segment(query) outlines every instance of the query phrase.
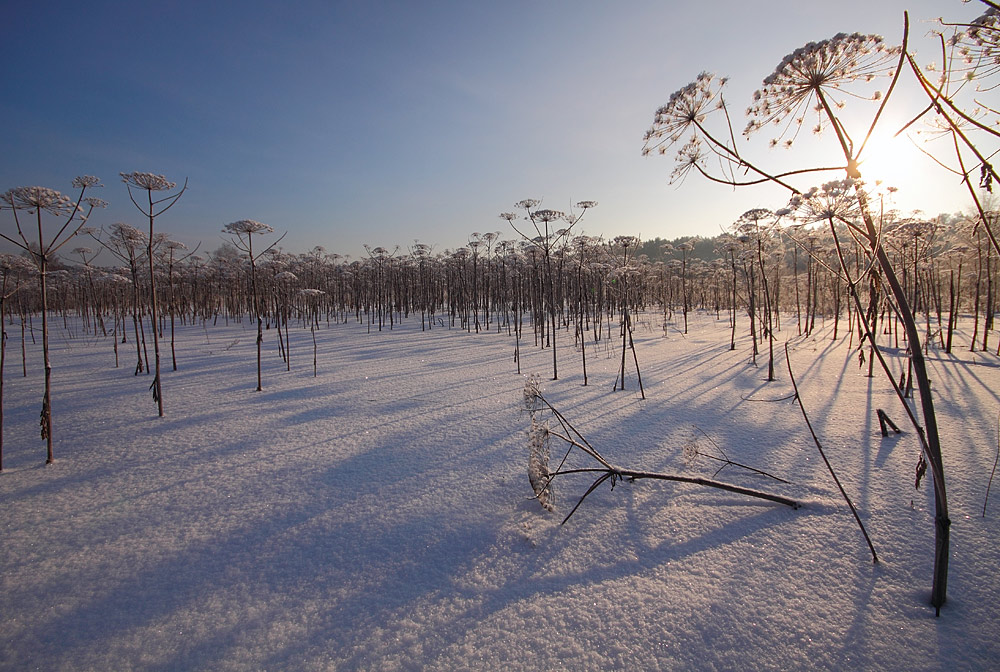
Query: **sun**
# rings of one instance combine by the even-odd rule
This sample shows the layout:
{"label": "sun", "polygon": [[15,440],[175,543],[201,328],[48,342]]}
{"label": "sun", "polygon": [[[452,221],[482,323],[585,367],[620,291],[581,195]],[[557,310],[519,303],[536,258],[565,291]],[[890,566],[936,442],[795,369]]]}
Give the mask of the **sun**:
{"label": "sun", "polygon": [[912,187],[919,176],[920,166],[924,157],[911,139],[903,135],[896,136],[890,132],[875,131],[860,153],[859,170],[866,183],[899,189]]}

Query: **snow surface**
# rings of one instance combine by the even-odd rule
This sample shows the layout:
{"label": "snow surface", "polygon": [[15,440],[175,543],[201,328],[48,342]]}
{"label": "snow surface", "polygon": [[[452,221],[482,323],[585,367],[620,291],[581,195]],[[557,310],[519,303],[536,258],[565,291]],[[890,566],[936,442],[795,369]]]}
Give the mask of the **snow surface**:
{"label": "snow surface", "polygon": [[[163,384],[166,418],[157,418],[148,375],[133,376],[134,346],[120,343],[121,367],[115,368],[111,341],[53,321],[55,463],[46,467],[38,428],[42,380],[40,346],[29,343],[28,377],[21,377],[19,328],[10,327],[4,391],[4,470],[0,477],[0,669],[9,670],[647,669],[995,669],[1000,663],[1000,492],[995,492],[985,518],[981,511],[997,448],[1000,371],[995,355],[969,352],[965,333],[951,356],[930,350],[953,525],[948,601],[938,619],[929,603],[933,559],[933,505],[930,484],[912,487],[919,446],[884,378],[867,378],[846,341],[831,342],[829,323],[808,339],[797,338],[793,321],[784,325],[804,402],[828,455],[866,524],[882,561],[874,565],[860,532],[824,467],[793,400],[783,360],[775,382],[766,382],[766,354],[751,366],[747,336],[730,352],[727,322],[698,314],[687,336],[657,315],[646,315],[635,331],[647,400],[641,400],[632,375],[624,392],[611,391],[620,355],[615,341],[588,348],[588,387],[570,338],[560,333],[560,380],[551,382],[551,353],[522,342],[522,372],[541,375],[543,392],[607,458],[625,467],[711,477],[719,463],[706,459],[684,460],[685,445],[716,452],[792,481],[788,485],[728,466],[717,478],[794,497],[805,505],[798,509],[690,484],[644,481],[601,486],[563,527],[559,523],[591,481],[570,475],[555,482],[557,510],[550,514],[529,498],[524,377],[516,373],[511,336],[421,327],[413,318],[379,333],[352,322],[319,329],[319,376],[313,377],[310,332],[292,330],[292,371],[285,371],[273,329],[265,333],[264,391],[255,393],[255,326],[247,321],[178,327],[176,373],[165,344]],[[905,434],[882,439],[874,409],[884,408]]]}

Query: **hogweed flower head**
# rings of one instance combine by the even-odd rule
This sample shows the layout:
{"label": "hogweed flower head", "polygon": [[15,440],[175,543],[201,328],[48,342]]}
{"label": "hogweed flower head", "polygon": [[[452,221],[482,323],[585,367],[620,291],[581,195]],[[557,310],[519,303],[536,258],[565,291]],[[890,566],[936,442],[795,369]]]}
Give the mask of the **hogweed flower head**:
{"label": "hogweed flower head", "polygon": [[37,269],[27,258],[9,253],[0,253],[0,270],[3,274],[16,273],[26,273]]}
{"label": "hogweed flower head", "polygon": [[270,233],[274,231],[273,227],[254,220],[245,219],[233,222],[225,225],[223,232],[239,235],[248,235],[266,233]]}
{"label": "hogweed flower head", "polygon": [[95,176],[85,175],[74,178],[71,184],[74,188],[83,189],[100,186],[100,179]]}
{"label": "hogweed flower head", "polygon": [[860,216],[857,190],[861,187],[858,181],[849,178],[825,183],[820,187],[814,187],[803,193],[794,195],[789,202],[787,210],[798,219],[806,223],[812,223],[831,220],[854,221]]}
{"label": "hogweed flower head", "polygon": [[135,227],[126,223],[119,222],[112,225],[110,229],[110,242],[114,245],[119,245],[125,248],[137,248],[146,244],[147,238],[146,234]]}
{"label": "hogweed flower head", "polygon": [[675,157],[675,165],[670,177],[670,183],[683,182],[690,171],[699,169],[704,167],[705,153],[704,148],[699,138],[693,137],[678,151]]}
{"label": "hogweed flower head", "polygon": [[549,468],[550,448],[550,433],[546,424],[538,422],[532,414],[528,435],[529,450],[528,471],[529,481],[537,499],[545,510],[553,511],[555,505],[554,496],[551,483],[552,475]]}
{"label": "hogweed flower head", "polygon": [[150,191],[163,191],[172,189],[176,187],[176,183],[168,181],[165,176],[144,172],[133,172],[129,173],[120,173],[123,182],[127,185]]}
{"label": "hogweed flower head", "polygon": [[610,243],[612,247],[619,247],[623,249],[636,248],[640,243],[639,237],[626,235],[618,235]]}
{"label": "hogweed flower head", "polygon": [[523,393],[523,402],[526,410],[533,413],[539,409],[541,402],[540,379],[537,374],[533,374],[525,378]]}
{"label": "hogweed flower head", "polygon": [[746,112],[751,118],[743,133],[748,135],[770,124],[779,125],[786,120],[790,121],[777,137],[782,138],[790,127],[800,128],[810,108],[818,113],[819,120],[814,130],[821,131],[832,122],[830,115],[832,110],[824,108],[824,103],[836,107],[842,106],[844,95],[871,98],[847,91],[843,87],[860,82],[868,82],[893,72],[893,63],[899,52],[899,47],[887,46],[880,35],[841,32],[832,38],[818,42],[811,42],[787,55],[770,75],[764,79],[762,88],[754,93],[753,102]]}
{"label": "hogweed flower head", "polygon": [[701,453],[696,439],[691,439],[683,445],[682,455],[685,462],[689,464],[698,458]]}
{"label": "hogweed flower head", "polygon": [[950,42],[959,49],[962,64],[958,69],[966,80],[987,78],[1000,72],[1000,10],[991,6],[986,12],[969,23],[965,31],[957,33]]}
{"label": "hogweed flower head", "polygon": [[49,188],[38,186],[26,186],[11,189],[4,193],[0,198],[4,202],[11,208],[17,210],[24,210],[32,214],[43,211],[57,216],[68,215],[76,211],[77,207],[73,200],[57,191]]}
{"label": "hogweed flower head", "polygon": [[672,94],[667,103],[656,110],[652,127],[644,134],[643,156],[655,152],[663,155],[670,147],[683,140],[688,132],[697,133],[698,128],[712,111],[723,108],[722,89],[726,82],[727,78],[717,78],[714,74],[702,72],[695,80]]}
{"label": "hogweed flower head", "polygon": [[549,222],[564,219],[566,214],[561,211],[546,209],[538,210],[531,213],[532,219],[545,222]]}

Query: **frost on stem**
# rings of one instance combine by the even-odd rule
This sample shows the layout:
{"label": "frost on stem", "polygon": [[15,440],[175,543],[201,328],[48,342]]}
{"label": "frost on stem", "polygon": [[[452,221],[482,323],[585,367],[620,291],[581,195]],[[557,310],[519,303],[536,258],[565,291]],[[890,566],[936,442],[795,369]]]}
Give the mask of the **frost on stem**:
{"label": "frost on stem", "polygon": [[528,432],[529,455],[528,464],[528,477],[536,498],[544,509],[554,511],[555,501],[551,484],[552,474],[549,468],[550,448],[550,434],[547,424],[537,421],[536,414],[544,405],[540,390],[540,378],[536,375],[531,375],[525,379],[523,391],[523,406],[530,416],[530,424]]}
{"label": "frost on stem", "polygon": [[550,448],[549,443],[549,429],[544,423],[540,423],[532,416],[529,431],[529,451],[528,472],[529,480],[536,497],[543,508],[550,511],[554,510],[555,504],[551,483],[551,473],[549,469]]}

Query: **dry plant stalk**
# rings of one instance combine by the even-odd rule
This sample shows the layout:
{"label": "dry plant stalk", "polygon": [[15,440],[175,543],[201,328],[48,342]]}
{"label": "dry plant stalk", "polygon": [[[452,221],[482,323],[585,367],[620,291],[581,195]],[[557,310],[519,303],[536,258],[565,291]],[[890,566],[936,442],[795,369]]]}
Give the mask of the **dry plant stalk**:
{"label": "dry plant stalk", "polygon": [[847,494],[829,461],[813,428],[801,399],[791,367],[787,341],[785,347],[786,362],[790,379],[794,392],[794,397],[798,405],[815,444],[834,481],[850,509],[863,535],[872,554],[873,562],[878,563],[878,558],[872,542],[851,499]]}
{"label": "dry plant stalk", "polygon": [[998,414],[997,429],[997,455],[992,469],[985,496],[982,517],[985,517],[989,495],[993,480],[997,467],[1000,462],[1000,414]]}
{"label": "dry plant stalk", "polygon": [[[708,479],[624,468],[615,465],[601,455],[573,425],[544,397],[539,389],[537,377],[529,377],[526,381],[524,391],[524,404],[531,417],[529,460],[529,478],[536,497],[545,509],[554,510],[554,504],[551,485],[556,476],[585,473],[594,474],[596,478],[560,523],[565,524],[589,495],[605,482],[610,480],[612,489],[621,480],[632,482],[642,479],[663,480],[706,486],[774,502],[799,509],[800,504],[794,500],[780,495]],[[567,450],[554,470],[549,465],[549,451],[548,442],[550,438],[556,438],[568,445]],[[596,467],[566,468],[567,461],[574,448],[582,452],[598,463]],[[562,431],[553,430],[537,419],[536,412],[547,409],[557,421]]]}

